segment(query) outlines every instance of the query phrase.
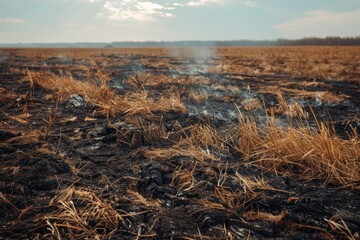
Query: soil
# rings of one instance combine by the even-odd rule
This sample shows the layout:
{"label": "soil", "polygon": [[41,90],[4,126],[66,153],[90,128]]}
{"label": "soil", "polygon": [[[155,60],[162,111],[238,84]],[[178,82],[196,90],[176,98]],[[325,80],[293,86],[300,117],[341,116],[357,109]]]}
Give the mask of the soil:
{"label": "soil", "polygon": [[[40,50],[2,49],[0,65],[0,92],[6,99],[0,98],[0,239],[56,239],[45,218],[60,211],[51,201],[60,191],[69,187],[89,190],[124,216],[116,231],[110,234],[111,229],[101,229],[113,239],[274,239],[345,239],[358,238],[360,233],[360,197],[359,190],[326,183],[323,179],[307,180],[300,177],[301,173],[281,175],[271,172],[266,172],[242,161],[242,156],[231,149],[227,155],[214,152],[222,160],[218,163],[206,158],[206,168],[188,156],[179,156],[164,160],[149,159],[146,150],[171,147],[175,140],[160,138],[150,139],[144,132],[147,128],[140,128],[129,121],[129,116],[122,114],[109,118],[96,115],[96,107],[85,103],[79,95],[60,102],[51,97],[55,92],[36,87],[32,94],[30,84],[26,79],[26,69],[38,72],[50,71],[57,75],[63,70],[69,70],[73,77],[81,81],[88,77],[83,70],[70,70],[74,65],[91,66],[95,65],[111,78],[108,85],[120,95],[137,89],[126,80],[131,76],[144,73],[156,76],[168,76],[175,79],[184,78],[193,79],[186,85],[177,82],[160,85],[145,85],[146,90],[155,96],[173,87],[207,94],[207,100],[199,102],[193,101],[184,94],[182,98],[188,110],[184,115],[174,112],[155,112],[150,115],[135,117],[146,126],[152,124],[163,125],[167,133],[176,132],[180,125],[182,129],[197,124],[208,124],[220,132],[225,131],[238,122],[237,110],[234,103],[240,103],[247,99],[256,97],[266,103],[267,107],[278,106],[275,94],[261,93],[260,89],[279,86],[285,83],[287,88],[314,92],[327,91],[337,95],[346,95],[346,99],[338,103],[327,102],[314,98],[302,98],[304,108],[309,112],[311,107],[317,118],[332,125],[339,136],[346,139],[352,127],[359,127],[360,92],[359,75],[345,81],[311,76],[292,76],[285,72],[274,74],[248,74],[220,72],[214,72],[210,69],[226,56],[216,56],[201,62],[193,57],[168,56],[164,54],[148,53],[114,52],[99,49],[90,54],[91,58],[81,58],[71,57],[71,50],[65,50],[67,58],[51,52],[45,56],[40,54]],[[266,182],[271,188],[257,190],[253,193],[243,194],[244,186],[233,179],[239,175]],[[182,170],[193,171],[195,187],[188,189],[174,180],[176,173]],[[268,218],[251,217],[249,212],[262,212],[283,217],[278,221],[273,221]],[[245,113],[256,117],[259,122],[263,121],[266,114],[262,109]],[[128,191],[136,192],[148,201],[149,205],[137,203]],[[23,114],[25,105],[30,116],[22,123],[11,117]],[[237,87],[240,91],[211,87],[212,84]],[[291,101],[297,97],[294,93],[284,91],[285,98]],[[332,222],[343,223],[347,227],[340,231]],[[149,62],[156,63],[166,62],[171,66],[152,66]],[[34,138],[23,140],[24,133],[33,133]],[[37,131],[46,132],[46,137],[36,138]],[[60,233],[66,240],[70,235],[63,228]],[[315,83],[319,85],[305,87],[298,83]],[[314,117],[310,113],[309,123],[316,126]],[[279,121],[286,122],[287,116],[278,115]],[[232,194],[233,198],[226,196],[224,190]],[[75,116],[76,120],[61,121]],[[52,115],[56,121],[49,125]],[[203,84],[201,79],[207,80],[210,84]],[[90,221],[89,226],[98,224]],[[221,180],[218,176],[228,176]]]}

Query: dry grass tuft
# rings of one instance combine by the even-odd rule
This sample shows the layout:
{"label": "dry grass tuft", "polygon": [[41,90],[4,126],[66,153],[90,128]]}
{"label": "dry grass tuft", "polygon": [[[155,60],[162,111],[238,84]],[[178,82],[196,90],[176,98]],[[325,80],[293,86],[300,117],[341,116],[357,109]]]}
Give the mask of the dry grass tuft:
{"label": "dry grass tuft", "polygon": [[158,199],[154,200],[149,200],[144,197],[139,193],[128,189],[126,198],[134,204],[139,205],[143,205],[147,207],[156,208],[160,208],[162,201]]}
{"label": "dry grass tuft", "polygon": [[206,101],[208,99],[208,95],[200,91],[197,91],[193,90],[189,92],[189,99],[190,99],[195,102],[198,103],[200,103]]}
{"label": "dry grass tuft", "polygon": [[225,187],[221,186],[219,187],[215,187],[215,195],[221,204],[227,209],[236,209],[240,207],[244,207],[244,206],[249,199],[248,200],[249,195],[246,195],[246,196],[242,194],[242,191],[234,191]]}
{"label": "dry grass tuft", "polygon": [[295,118],[301,118],[306,119],[308,118],[308,114],[302,107],[298,102],[290,103],[292,104],[287,104],[287,103],[281,92],[278,92],[277,95],[277,99],[279,103],[280,106],[279,107],[276,111],[277,113],[281,113],[280,112],[290,117]]}
{"label": "dry grass tuft", "polygon": [[212,127],[205,125],[196,124],[191,127],[189,135],[184,132],[186,136],[185,138],[181,138],[176,144],[169,148],[162,148],[145,150],[144,154],[147,158],[152,159],[163,160],[170,159],[176,157],[188,157],[198,161],[203,162],[206,160],[220,160],[212,154],[211,150],[221,151],[226,153],[228,150],[224,142],[218,134]]}
{"label": "dry grass tuft", "polygon": [[343,102],[344,100],[348,98],[348,96],[343,94],[336,94],[329,92],[317,92],[316,94],[316,98],[319,98],[320,100],[329,104],[339,104]]}
{"label": "dry grass tuft", "polygon": [[47,216],[45,218],[48,228],[51,233],[45,237],[54,237],[58,239],[99,239],[110,238],[118,229],[120,224],[123,220],[122,215],[118,212],[108,203],[97,197],[95,193],[89,190],[77,189],[70,187],[61,191],[49,204],[58,208],[57,212]]}
{"label": "dry grass tuft", "polygon": [[182,167],[182,166],[175,169],[173,175],[172,180],[172,184],[179,187],[178,193],[180,190],[186,192],[191,190],[198,186],[200,183],[201,182],[197,182],[196,177],[195,179],[194,174],[196,170],[196,163],[195,163],[191,170]]}
{"label": "dry grass tuft", "polygon": [[259,99],[255,98],[250,98],[252,99],[248,99],[242,102],[242,106],[245,110],[250,111],[254,111],[262,107],[261,106]]}
{"label": "dry grass tuft", "polygon": [[210,147],[217,150],[224,151],[228,151],[223,140],[217,131],[212,127],[208,125],[200,124],[196,124],[192,126],[191,125],[190,133],[188,137],[182,140],[186,142],[187,142],[188,145],[192,145],[197,146],[204,148],[208,148]]}
{"label": "dry grass tuft", "polygon": [[235,149],[242,153],[245,160],[266,170],[284,174],[290,172],[300,175],[305,178],[310,179],[316,179],[321,178],[326,179],[326,183],[335,183],[360,189],[360,140],[356,132],[348,140],[342,139],[337,136],[323,123],[319,124],[319,130],[312,129],[308,127],[296,129],[292,127],[284,128],[280,127],[269,121],[264,128],[258,127],[254,120],[247,119],[242,119],[237,130],[238,132],[236,136],[240,136],[237,142],[234,142]]}
{"label": "dry grass tuft", "polygon": [[247,219],[248,221],[255,220],[260,220],[265,221],[272,222],[277,224],[283,220],[285,216],[285,212],[281,212],[280,214],[275,215],[271,213],[263,212],[258,212],[250,211],[243,214],[243,217]]}
{"label": "dry grass tuft", "polygon": [[276,189],[271,186],[263,179],[258,179],[255,177],[252,178],[244,176],[236,172],[234,177],[232,178],[236,181],[239,182],[243,189],[244,194],[245,193],[249,192],[254,193],[258,190],[266,190],[275,191]]}
{"label": "dry grass tuft", "polygon": [[352,232],[349,228],[344,220],[340,217],[336,215],[329,219],[325,219],[325,220],[328,224],[332,230],[337,232],[344,236],[346,239],[353,240],[358,239]]}
{"label": "dry grass tuft", "polygon": [[188,157],[192,159],[196,160],[200,162],[203,162],[207,160],[213,160],[218,161],[219,159],[214,156],[209,152],[200,148],[193,146],[188,146],[180,147],[176,145],[170,148],[163,148],[151,149],[145,150],[144,155],[147,158],[153,160],[168,160],[177,157]]}
{"label": "dry grass tuft", "polygon": [[73,94],[77,94],[83,96],[86,102],[88,102],[99,107],[98,113],[105,116],[113,116],[119,113],[124,113],[129,115],[146,114],[151,114],[152,111],[161,111],[165,112],[170,111],[178,111],[182,113],[186,112],[186,107],[181,101],[180,94],[177,92],[172,92],[168,98],[163,96],[157,101],[149,97],[147,91],[143,90],[134,93],[130,93],[122,97],[117,94],[107,87],[107,79],[102,80],[100,85],[94,82],[87,81],[79,81],[71,77],[60,77],[50,73],[39,73],[28,71],[28,80],[32,89],[35,87],[40,87],[51,90],[56,91],[62,100],[67,98]]}

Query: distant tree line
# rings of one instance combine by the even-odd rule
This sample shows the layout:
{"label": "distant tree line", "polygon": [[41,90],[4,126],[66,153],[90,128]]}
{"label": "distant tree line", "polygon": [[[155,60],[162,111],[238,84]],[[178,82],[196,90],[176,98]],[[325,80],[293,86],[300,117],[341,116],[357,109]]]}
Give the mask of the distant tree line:
{"label": "distant tree line", "polygon": [[314,37],[299,39],[292,40],[288,39],[266,40],[244,40],[222,41],[175,41],[171,42],[167,41],[160,42],[156,41],[138,42],[115,42],[107,45],[106,47],[162,47],[167,46],[172,47],[186,47],[209,46],[207,47],[216,46],[306,46],[310,45],[323,46],[347,46],[360,45],[360,36],[358,37],[348,37],[344,38],[340,37],[332,37],[320,38]]}
{"label": "distant tree line", "polygon": [[298,45],[304,46],[308,45],[327,46],[335,46],[339,45],[347,46],[360,45],[360,36],[356,37],[343,37],[345,38],[337,37],[330,37],[322,38],[312,37],[300,39],[295,40],[281,39],[276,40],[276,45],[281,46],[300,46]]}
{"label": "distant tree line", "polygon": [[307,46],[311,45],[318,46],[353,46],[357,45],[360,46],[360,36],[355,37],[328,37],[324,38],[312,37],[290,40],[292,39],[263,40],[244,40],[222,41],[141,41],[127,41],[107,43],[100,43],[102,42],[94,43],[83,42],[77,43],[32,43],[0,44],[0,47],[50,47],[59,48],[63,47],[65,48],[69,47],[88,48],[109,48],[116,47],[120,48],[133,47],[205,47],[228,46]]}

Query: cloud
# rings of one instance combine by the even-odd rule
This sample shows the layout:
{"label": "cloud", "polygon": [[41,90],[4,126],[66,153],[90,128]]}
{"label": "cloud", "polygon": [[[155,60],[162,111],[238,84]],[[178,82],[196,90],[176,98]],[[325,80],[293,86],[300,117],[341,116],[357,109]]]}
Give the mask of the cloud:
{"label": "cloud", "polygon": [[192,1],[186,2],[182,4],[179,5],[186,6],[193,6],[191,7],[203,6],[210,3],[221,3],[224,1],[220,0],[196,0]]}
{"label": "cloud", "polygon": [[254,7],[258,5],[256,1],[252,0],[243,0],[242,3],[247,6],[250,7]]}
{"label": "cloud", "polygon": [[97,14],[98,17],[102,17],[106,16],[109,20],[128,20],[149,21],[154,20],[158,18],[167,18],[174,17],[174,11],[176,8],[187,7],[199,7],[204,6],[208,4],[216,4],[223,3],[228,0],[177,0],[176,2],[172,1],[160,0],[120,0],[116,1],[114,0],[110,1],[100,0],[87,0],[92,3],[102,2],[103,10]]}
{"label": "cloud", "polygon": [[282,33],[283,33],[284,37],[297,38],[301,37],[314,36],[322,37],[329,36],[356,36],[360,35],[360,28],[355,26],[360,26],[360,10],[358,10],[347,12],[331,12],[323,10],[317,10],[303,13],[303,17],[278,24],[273,27]]}
{"label": "cloud", "polygon": [[108,19],[115,20],[138,20],[142,21],[153,20],[157,17],[171,17],[174,15],[169,12],[172,8],[148,1],[123,0],[116,2],[111,2],[107,1],[103,6],[107,14],[100,14],[100,16],[108,16]]}
{"label": "cloud", "polygon": [[2,18],[4,19],[0,19],[0,23],[21,23],[25,21],[23,19],[11,18]]}

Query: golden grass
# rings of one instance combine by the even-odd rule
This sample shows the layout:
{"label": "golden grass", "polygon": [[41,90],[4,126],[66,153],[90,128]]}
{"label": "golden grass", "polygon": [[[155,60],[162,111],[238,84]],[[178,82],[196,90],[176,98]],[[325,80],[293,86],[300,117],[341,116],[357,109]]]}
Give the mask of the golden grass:
{"label": "golden grass", "polygon": [[218,157],[214,156],[210,150],[215,150],[223,152],[227,152],[228,150],[224,142],[216,131],[216,130],[209,126],[205,125],[196,124],[190,127],[190,132],[185,138],[181,138],[176,144],[169,148],[148,149],[144,151],[144,156],[150,159],[164,160],[169,159],[176,157],[187,157],[191,158],[200,162],[204,162],[206,160],[214,160],[219,161]]}
{"label": "golden grass", "polygon": [[305,90],[293,89],[285,87],[275,86],[260,86],[260,93],[267,94],[271,94],[277,96],[277,97],[279,101],[279,92],[282,96],[282,93],[286,93],[290,95],[292,97],[297,99],[302,98],[309,98],[312,100],[316,100],[317,98],[320,100],[325,102],[329,104],[333,103],[335,104],[339,104],[349,98],[349,96],[344,94],[335,94],[331,92],[327,91],[309,91]]}
{"label": "golden grass", "polygon": [[353,136],[346,140],[338,137],[323,123],[319,123],[319,130],[312,129],[307,127],[297,129],[292,127],[282,128],[269,121],[264,128],[258,127],[254,120],[246,119],[242,119],[238,127],[236,136],[241,136],[235,144],[235,149],[242,153],[245,160],[268,171],[284,174],[290,173],[299,175],[308,179],[326,179],[326,183],[335,183],[360,189],[360,142],[359,137],[354,130]]}
{"label": "golden grass", "polygon": [[215,187],[215,195],[219,200],[219,201],[224,208],[232,210],[234,209],[238,209],[240,207],[244,207],[248,200],[254,197],[255,196],[249,196],[252,194],[245,194],[247,195],[242,194],[243,192],[239,190],[234,191],[222,186],[218,187]]}
{"label": "golden grass", "polygon": [[138,205],[142,205],[150,208],[160,208],[162,202],[158,199],[154,200],[149,200],[144,197],[139,193],[135,191],[129,190],[127,190],[127,195],[125,198],[132,202],[134,204]]}
{"label": "golden grass", "polygon": [[179,188],[178,192],[180,191],[184,191],[186,192],[191,190],[197,186],[199,185],[199,183],[194,176],[194,172],[195,174],[197,164],[195,163],[191,170],[182,167],[182,166],[175,169],[173,175],[172,180],[172,184],[173,184]]}
{"label": "golden grass", "polygon": [[174,79],[168,76],[162,75],[153,75],[149,73],[145,73],[141,74],[138,74],[134,76],[129,77],[126,81],[128,84],[139,89],[144,89],[146,85],[147,86],[155,86],[167,84],[176,82]]}
{"label": "golden grass", "polygon": [[[187,145],[191,145],[200,147],[204,148],[208,148],[210,147],[217,150],[221,151],[228,152],[228,150],[226,146],[224,141],[217,131],[217,130],[212,127],[208,125],[202,124],[196,124],[191,126],[190,133],[188,137],[183,139],[184,144]],[[179,142],[178,144],[180,145],[183,143]]]}
{"label": "golden grass", "polygon": [[48,237],[52,236],[58,239],[68,238],[73,239],[98,239],[111,238],[112,235],[117,232],[120,223],[124,220],[122,215],[117,211],[108,203],[97,197],[95,193],[89,190],[81,189],[75,189],[74,187],[70,187],[63,190],[50,202],[50,206],[55,206],[58,210],[54,214],[48,215],[44,217],[47,223],[48,229],[51,233]]}
{"label": "golden grass", "polygon": [[286,212],[282,212],[279,214],[275,215],[271,213],[263,212],[258,212],[251,211],[244,213],[242,216],[249,221],[256,220],[260,220],[264,221],[273,222],[277,224],[283,220],[286,214],[284,213]]}
{"label": "golden grass", "polygon": [[268,190],[273,191],[277,190],[270,185],[263,179],[254,177],[252,178],[244,176],[236,172],[235,175],[236,176],[231,178],[235,179],[233,180],[239,182],[242,187],[243,192],[245,193],[249,192],[254,193],[258,190]]}
{"label": "golden grass", "polygon": [[43,133],[39,130],[36,129],[30,132],[24,132],[26,133],[21,132],[21,135],[18,131],[19,134],[20,135],[9,139],[5,141],[0,143],[0,147],[2,147],[8,145],[19,143],[25,144],[28,143],[35,143],[39,141],[43,136]]}
{"label": "golden grass", "polygon": [[179,111],[182,113],[186,112],[186,107],[181,101],[180,94],[177,92],[172,92],[169,97],[161,96],[158,101],[156,101],[148,96],[147,92],[143,90],[134,93],[130,93],[122,97],[118,95],[106,86],[106,79],[99,85],[94,82],[86,81],[82,82],[71,77],[62,77],[49,73],[39,73],[28,71],[28,78],[31,88],[40,87],[57,92],[61,100],[68,98],[71,94],[77,94],[83,96],[86,102],[88,102],[99,107],[98,113],[107,116],[113,116],[119,113],[124,113],[129,115],[146,114],[150,114],[154,111],[161,111],[165,112],[170,111]]}
{"label": "golden grass", "polygon": [[195,102],[198,103],[200,103],[206,101],[208,99],[208,95],[202,92],[193,90],[189,92],[189,99],[190,99]]}
{"label": "golden grass", "polygon": [[335,231],[339,233],[345,237],[349,240],[354,240],[358,239],[352,232],[347,225],[344,220],[340,217],[336,215],[329,219],[324,218],[326,219],[325,220],[333,231]]}
{"label": "golden grass", "polygon": [[276,111],[278,113],[282,113],[290,117],[295,118],[301,118],[306,119],[308,118],[308,114],[302,107],[298,102],[296,102],[288,104],[287,103],[281,92],[278,92],[277,95],[277,99],[279,103],[280,106],[279,107]]}
{"label": "golden grass", "polygon": [[230,85],[226,85],[215,83],[216,84],[211,84],[211,88],[213,88],[215,90],[219,90],[230,91],[236,93],[240,92],[240,88],[236,86]]}
{"label": "golden grass", "polygon": [[165,148],[149,149],[145,150],[144,155],[147,158],[151,160],[170,160],[175,157],[188,157],[192,159],[196,160],[200,162],[204,162],[207,160],[214,160],[219,161],[219,159],[211,154],[211,153],[205,150],[198,147],[192,146],[178,146],[176,145],[170,148]]}
{"label": "golden grass", "polygon": [[259,99],[255,98],[250,98],[252,99],[248,99],[242,102],[242,108],[243,108],[248,111],[254,111],[262,107],[261,106]]}
{"label": "golden grass", "polygon": [[27,96],[24,94],[18,94],[13,92],[9,92],[5,89],[4,88],[0,88],[0,102],[8,103],[12,101],[16,101],[18,99],[23,99]]}

